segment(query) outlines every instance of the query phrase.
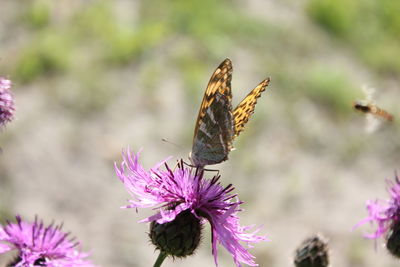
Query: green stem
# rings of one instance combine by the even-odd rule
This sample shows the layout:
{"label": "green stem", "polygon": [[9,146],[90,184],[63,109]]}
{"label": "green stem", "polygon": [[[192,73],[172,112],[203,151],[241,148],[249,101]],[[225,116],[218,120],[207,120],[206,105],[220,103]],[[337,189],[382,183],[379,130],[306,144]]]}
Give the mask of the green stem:
{"label": "green stem", "polygon": [[160,251],[160,253],[153,267],[160,267],[163,262],[168,255],[169,254],[164,253],[166,252]]}

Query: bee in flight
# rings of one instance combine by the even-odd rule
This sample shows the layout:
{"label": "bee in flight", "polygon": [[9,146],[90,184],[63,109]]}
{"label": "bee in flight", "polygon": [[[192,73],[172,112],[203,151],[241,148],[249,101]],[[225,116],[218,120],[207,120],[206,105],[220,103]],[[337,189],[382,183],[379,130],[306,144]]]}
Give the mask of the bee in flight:
{"label": "bee in flight", "polygon": [[357,110],[358,110],[364,113],[369,113],[374,115],[385,119],[389,121],[393,121],[393,115],[382,109],[378,107],[373,103],[370,103],[366,101],[358,100],[353,103],[353,107]]}
{"label": "bee in flight", "polygon": [[376,119],[379,118],[390,122],[394,120],[394,116],[388,112],[378,107],[374,101],[372,100],[372,96],[375,91],[375,89],[369,87],[363,86],[362,91],[365,93],[366,97],[364,100],[356,100],[353,104],[353,108],[358,111],[365,113],[367,121],[366,127],[366,131],[370,133],[375,131],[378,127],[382,120]]}
{"label": "bee in flight", "polygon": [[384,119],[388,121],[393,121],[393,115],[382,109],[378,107],[372,99],[372,96],[376,89],[365,86],[363,86],[362,89],[366,96],[366,99],[362,100],[358,100],[353,103],[353,108],[364,113],[371,114]]}

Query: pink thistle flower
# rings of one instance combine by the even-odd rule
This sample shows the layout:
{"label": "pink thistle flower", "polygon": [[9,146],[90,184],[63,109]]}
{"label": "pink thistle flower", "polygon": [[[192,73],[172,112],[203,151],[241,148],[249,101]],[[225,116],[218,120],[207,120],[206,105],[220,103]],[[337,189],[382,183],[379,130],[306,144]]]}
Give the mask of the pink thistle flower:
{"label": "pink thistle flower", "polygon": [[374,223],[378,224],[376,230],[373,234],[369,234],[363,235],[367,238],[372,239],[376,239],[387,233],[391,226],[399,221],[400,217],[400,182],[396,174],[394,182],[390,180],[386,180],[388,187],[388,191],[391,195],[391,199],[385,201],[381,200],[367,201],[366,205],[369,215],[358,223],[355,228],[359,226],[368,222]]}
{"label": "pink thistle flower", "polygon": [[400,259],[400,182],[398,177],[396,173],[394,181],[388,180],[387,179],[388,191],[390,193],[391,199],[384,201],[377,201],[379,200],[371,201],[367,201],[367,207],[369,214],[369,216],[358,223],[355,227],[357,227],[367,222],[376,223],[377,227],[374,233],[372,234],[365,235],[366,238],[374,239],[376,240],[380,237],[384,235],[386,242],[386,247],[391,254],[396,257]]}
{"label": "pink thistle flower", "polygon": [[[222,244],[230,253],[233,257],[235,263],[238,267],[243,263],[253,266],[257,266],[252,255],[248,251],[240,242],[244,242],[251,247],[251,243],[257,243],[267,238],[255,235],[259,230],[259,228],[250,233],[246,232],[253,227],[243,227],[239,225],[239,218],[236,214],[240,211],[239,206],[242,202],[238,201],[236,194],[232,194],[234,188],[231,184],[225,187],[221,186],[219,182],[220,176],[215,176],[210,180],[203,177],[204,171],[184,166],[183,162],[178,163],[177,167],[172,171],[164,161],[147,171],[138,162],[138,155],[132,154],[129,150],[122,153],[123,161],[119,167],[115,164],[117,175],[133,198],[125,208],[143,208],[156,207],[159,212],[139,222],[152,222],[152,226],[167,224],[179,220],[187,214],[191,214],[201,222],[209,221],[212,229],[212,251],[216,265],[218,266],[217,257],[217,243]],[[185,255],[169,254],[175,256],[185,256],[193,253],[193,248]],[[161,165],[165,165],[165,170],[161,169]],[[152,228],[152,232],[160,229]],[[200,239],[196,235],[193,240]]]}
{"label": "pink thistle flower", "polygon": [[0,226],[0,254],[13,250],[18,250],[18,256],[10,263],[6,266],[25,267],[37,266],[58,267],[74,267],[78,266],[85,267],[90,267],[94,266],[88,261],[84,260],[89,254],[80,252],[75,248],[80,244],[69,237],[69,233],[65,233],[61,231],[62,225],[55,226],[54,223],[48,226],[44,226],[43,222],[35,218],[34,223],[22,221],[21,217],[16,215],[16,223],[7,222],[5,226]]}
{"label": "pink thistle flower", "polygon": [[11,86],[11,81],[0,77],[0,126],[4,126],[6,123],[10,122],[13,118],[15,109],[14,98],[10,90]]}

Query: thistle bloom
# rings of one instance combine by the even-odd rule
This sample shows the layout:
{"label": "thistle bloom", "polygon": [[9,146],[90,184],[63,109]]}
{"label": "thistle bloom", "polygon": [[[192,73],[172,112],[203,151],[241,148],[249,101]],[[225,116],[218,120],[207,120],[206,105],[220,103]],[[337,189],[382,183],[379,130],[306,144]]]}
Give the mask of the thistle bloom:
{"label": "thistle bloom", "polygon": [[22,221],[21,216],[16,216],[16,223],[7,222],[6,226],[0,226],[0,254],[13,250],[17,250],[19,255],[6,266],[25,267],[37,266],[58,267],[74,267],[78,266],[87,267],[95,266],[88,261],[84,260],[89,254],[79,252],[76,248],[79,243],[68,237],[70,233],[65,233],[61,231],[62,225],[56,226],[53,224],[46,226],[36,218],[34,223]]}
{"label": "thistle bloom", "polygon": [[357,227],[367,222],[375,223],[377,224],[377,228],[373,234],[364,235],[368,238],[377,240],[379,237],[384,236],[386,240],[386,247],[391,254],[396,257],[400,258],[400,182],[398,177],[396,173],[395,181],[387,180],[388,190],[390,194],[391,198],[385,201],[367,201],[367,207],[369,214],[369,216],[358,223],[355,227]]}
{"label": "thistle bloom", "polygon": [[6,123],[10,122],[13,118],[13,114],[15,110],[14,99],[12,94],[10,90],[11,86],[11,81],[0,77],[0,126],[4,126]]}
{"label": "thistle bloom", "polygon": [[387,233],[391,226],[399,222],[400,218],[400,182],[396,174],[394,182],[390,180],[386,180],[388,187],[388,191],[391,195],[391,199],[385,201],[379,200],[372,201],[368,200],[366,205],[369,215],[364,219],[358,223],[355,227],[357,227],[368,222],[375,223],[377,224],[377,230],[372,234],[366,234],[365,237],[371,239],[376,239]]}
{"label": "thistle bloom", "polygon": [[[183,162],[178,163],[177,167],[172,171],[164,161],[147,171],[138,162],[138,155],[132,154],[129,150],[123,152],[123,161],[120,167],[115,165],[117,175],[133,198],[125,208],[142,208],[157,207],[159,212],[139,222],[152,222],[152,226],[156,225],[168,225],[176,221],[189,221],[187,216],[191,215],[202,223],[209,221],[212,231],[212,252],[217,266],[217,243],[222,244],[231,254],[237,266],[243,263],[253,266],[257,266],[252,255],[248,251],[240,242],[250,244],[266,240],[264,236],[257,236],[258,229],[250,233],[246,232],[252,227],[240,227],[238,215],[240,202],[232,192],[234,188],[231,184],[225,187],[220,186],[218,175],[209,180],[203,177],[204,171],[184,166]],[[199,235],[194,234],[193,242],[199,239]],[[152,227],[152,232],[160,229]],[[193,253],[193,248],[186,255]],[[160,167],[164,164],[165,170]]]}

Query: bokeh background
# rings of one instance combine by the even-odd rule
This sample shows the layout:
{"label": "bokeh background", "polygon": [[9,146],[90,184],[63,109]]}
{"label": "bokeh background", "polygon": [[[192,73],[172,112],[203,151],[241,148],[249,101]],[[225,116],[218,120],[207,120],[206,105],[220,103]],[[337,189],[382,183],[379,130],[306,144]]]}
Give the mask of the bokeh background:
{"label": "bokeh background", "polygon": [[[228,161],[215,167],[221,169],[223,184],[234,184],[243,203],[242,224],[264,225],[263,232],[272,241],[259,244],[251,250],[260,266],[290,266],[295,247],[310,234],[321,233],[330,240],[332,266],[355,267],[397,266],[398,262],[386,253],[379,240],[375,251],[373,241],[363,239],[362,234],[374,230],[367,225],[351,232],[352,227],[367,214],[364,204],[367,199],[386,198],[384,178],[393,178],[400,161],[399,123],[400,23],[400,2],[391,0],[255,0],[243,1],[209,0],[198,1],[126,0],[111,1],[67,0],[1,0],[0,17],[0,75],[12,80],[17,106],[16,119],[0,132],[0,221],[19,214],[31,221],[36,214],[49,223],[53,220],[60,222],[82,242],[84,249],[92,251],[92,260],[100,266],[152,266],[157,255],[147,238],[148,225],[136,222],[151,214],[151,210],[122,210],[129,196],[115,175],[113,164],[121,161],[121,150],[129,146],[135,151],[143,147],[142,162],[148,168],[168,156],[186,159],[191,147],[195,120],[205,87],[213,71],[228,56],[234,63],[233,86],[234,105],[267,76],[273,78],[269,88],[258,101],[256,112],[238,139]],[[382,123],[376,131],[367,134],[365,116],[352,110],[352,101],[365,98],[361,89],[364,84],[376,88],[375,102],[395,115],[394,123]],[[210,243],[210,228],[206,226],[202,244],[195,255],[183,260],[167,259],[163,266],[214,266]],[[231,256],[220,246],[220,266],[234,266]]]}

